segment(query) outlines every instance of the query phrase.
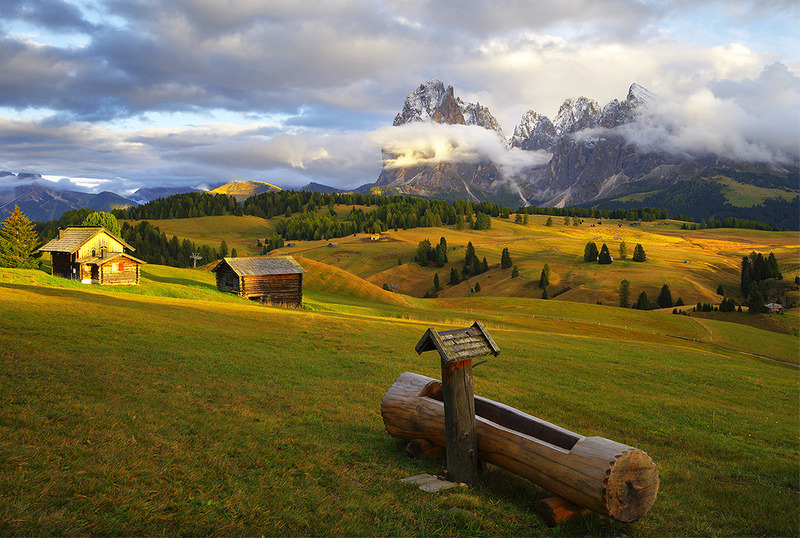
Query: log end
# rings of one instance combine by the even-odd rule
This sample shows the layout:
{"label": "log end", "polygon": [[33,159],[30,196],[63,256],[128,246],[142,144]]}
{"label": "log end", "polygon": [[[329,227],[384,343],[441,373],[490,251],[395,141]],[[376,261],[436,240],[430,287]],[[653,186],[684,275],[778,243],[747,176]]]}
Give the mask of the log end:
{"label": "log end", "polygon": [[660,484],[658,470],[649,456],[643,451],[636,449],[632,449],[619,456],[613,464],[608,475],[605,494],[607,513],[613,518],[622,522],[633,522],[644,516],[652,507],[655,502]]}

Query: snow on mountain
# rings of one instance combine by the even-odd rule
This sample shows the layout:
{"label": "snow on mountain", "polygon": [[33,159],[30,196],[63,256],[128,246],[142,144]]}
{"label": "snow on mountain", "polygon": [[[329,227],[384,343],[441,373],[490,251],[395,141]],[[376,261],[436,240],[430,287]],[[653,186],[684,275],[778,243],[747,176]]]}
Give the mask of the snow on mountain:
{"label": "snow on mountain", "polygon": [[515,129],[509,144],[510,147],[515,147],[527,150],[538,150],[542,149],[551,151],[554,146],[557,139],[557,135],[554,125],[548,117],[539,114],[533,110],[529,110],[522,118],[520,122]]}
{"label": "snow on mountain", "polygon": [[393,124],[395,126],[413,122],[424,122],[431,121],[450,124],[475,125],[502,133],[499,123],[487,108],[477,103],[466,102],[454,96],[454,90],[452,86],[445,86],[441,81],[433,79],[425,82],[407,95],[402,111],[396,115]]}
{"label": "snow on mountain", "polygon": [[602,112],[601,108],[597,102],[582,96],[575,99],[569,98],[564,101],[559,110],[553,124],[559,137],[584,129],[596,126],[599,122]]}
{"label": "snow on mountain", "polygon": [[431,121],[436,111],[441,106],[447,92],[444,85],[441,81],[433,79],[423,83],[415,90],[409,93],[406,97],[402,111],[396,115],[393,125],[396,126],[412,122],[420,122]]}
{"label": "snow on mountain", "polygon": [[489,112],[488,108],[482,106],[478,103],[471,103],[465,102],[458,98],[457,102],[464,118],[466,125],[476,125],[486,129],[495,131],[502,134],[502,129],[496,118]]}

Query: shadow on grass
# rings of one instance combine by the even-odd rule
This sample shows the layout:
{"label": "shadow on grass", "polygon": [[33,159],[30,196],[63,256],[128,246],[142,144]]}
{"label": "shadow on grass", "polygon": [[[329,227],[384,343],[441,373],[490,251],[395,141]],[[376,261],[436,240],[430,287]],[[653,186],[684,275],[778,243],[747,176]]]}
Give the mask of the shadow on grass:
{"label": "shadow on grass", "polygon": [[214,291],[217,290],[216,286],[199,281],[186,278],[180,278],[160,276],[152,274],[143,274],[143,277],[151,281],[155,282],[185,286]]}

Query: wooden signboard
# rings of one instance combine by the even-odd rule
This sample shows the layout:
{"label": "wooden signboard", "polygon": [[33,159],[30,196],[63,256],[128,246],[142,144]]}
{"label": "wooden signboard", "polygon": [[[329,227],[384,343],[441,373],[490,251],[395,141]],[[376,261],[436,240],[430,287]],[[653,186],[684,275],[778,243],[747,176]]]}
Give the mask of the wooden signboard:
{"label": "wooden signboard", "polygon": [[441,358],[442,381],[446,444],[445,448],[448,477],[452,482],[473,483],[477,472],[477,439],[475,431],[475,409],[472,370],[472,359],[489,355],[497,355],[501,351],[481,322],[475,322],[471,327],[440,332],[433,328],[428,329],[415,347],[418,354],[428,351],[437,350]]}

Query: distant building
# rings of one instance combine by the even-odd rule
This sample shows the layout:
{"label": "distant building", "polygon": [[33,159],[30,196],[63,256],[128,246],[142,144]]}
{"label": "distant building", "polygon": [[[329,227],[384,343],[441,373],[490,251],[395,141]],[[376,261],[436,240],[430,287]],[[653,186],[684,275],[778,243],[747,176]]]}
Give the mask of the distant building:
{"label": "distant building", "polygon": [[382,235],[378,233],[379,234],[372,234],[369,238],[373,241],[380,241],[383,237]]}
{"label": "distant building", "polygon": [[783,313],[785,309],[784,308],[783,306],[777,303],[769,303],[764,305],[768,312],[771,313]]}
{"label": "distant building", "polygon": [[102,226],[73,226],[59,231],[59,236],[38,249],[43,252],[49,252],[51,256],[51,275],[79,281],[86,284],[119,285],[138,285],[140,276],[139,268],[144,262],[126,253],[126,249],[130,251],[136,250]]}
{"label": "distant building", "polygon": [[297,307],[302,306],[302,295],[303,275],[306,271],[290,256],[269,256],[265,257],[224,258],[212,270],[216,275],[217,290],[232,293],[269,304]]}
{"label": "distant building", "polygon": [[337,242],[330,242],[327,246],[330,248],[338,247],[339,246]]}

